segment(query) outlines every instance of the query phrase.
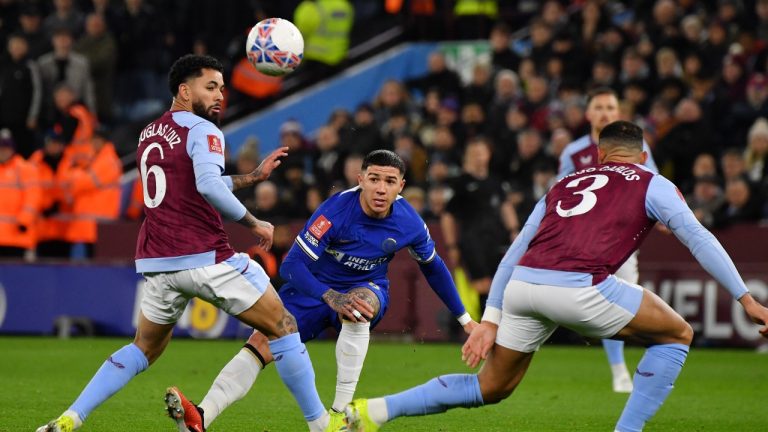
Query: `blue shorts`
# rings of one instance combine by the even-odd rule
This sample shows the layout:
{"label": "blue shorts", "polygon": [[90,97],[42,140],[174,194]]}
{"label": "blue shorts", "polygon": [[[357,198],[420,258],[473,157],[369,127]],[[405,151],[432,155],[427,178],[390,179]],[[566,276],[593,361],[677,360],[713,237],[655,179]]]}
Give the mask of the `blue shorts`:
{"label": "blue shorts", "polygon": [[[296,319],[298,325],[301,341],[305,342],[316,338],[325,330],[332,327],[339,331],[341,330],[341,322],[336,311],[321,299],[314,298],[302,293],[288,283],[280,288],[279,295],[286,308]],[[359,288],[367,288],[375,294],[380,301],[380,308],[378,313],[371,322],[371,330],[375,327],[382,318],[388,307],[388,292],[379,286],[374,287],[362,284]],[[345,293],[358,287],[352,287],[336,290],[340,292]]]}

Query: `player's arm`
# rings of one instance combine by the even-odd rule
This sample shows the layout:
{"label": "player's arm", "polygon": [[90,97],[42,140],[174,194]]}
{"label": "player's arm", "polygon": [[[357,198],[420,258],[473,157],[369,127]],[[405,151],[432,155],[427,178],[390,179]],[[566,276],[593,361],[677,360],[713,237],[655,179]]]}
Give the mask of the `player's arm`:
{"label": "player's arm", "polygon": [[502,259],[493,278],[482,321],[486,321],[496,325],[500,323],[504,293],[507,284],[517,263],[526,251],[531,240],[534,236],[544,215],[546,206],[545,201],[546,197],[543,197],[537,204],[519,234]]}
{"label": "player's arm", "polygon": [[[651,180],[646,197],[646,210],[648,215],[667,226],[674,234],[690,251],[703,268],[728,290],[735,299],[739,301],[753,321],[760,324],[768,324],[768,309],[760,305],[750,294],[730,257],[719,242],[695,217],[673,184],[662,177],[657,175]],[[768,336],[768,326],[764,326],[760,331],[764,336]]]}
{"label": "player's arm", "polygon": [[221,176],[224,166],[223,146],[211,146],[208,141],[214,137],[223,143],[223,137],[219,131],[201,126],[196,126],[191,129],[188,136],[187,151],[193,162],[193,167],[195,175],[196,188],[203,198],[217,210],[224,218],[235,221],[249,228],[259,239],[259,246],[265,249],[270,249],[272,242],[273,225],[254,217],[232,193],[230,188]]}
{"label": "player's arm", "polygon": [[450,272],[442,259],[436,252],[434,243],[429,234],[428,228],[421,218],[413,210],[413,216],[421,224],[421,228],[417,228],[419,233],[408,249],[411,256],[419,265],[420,270],[427,280],[431,288],[466,330],[470,332],[474,325],[461,300]]}
{"label": "player's arm", "polygon": [[269,178],[271,172],[281,164],[280,158],[287,156],[288,147],[280,147],[268,155],[259,165],[255,170],[248,174],[240,175],[225,176],[224,180],[227,185],[232,191],[251,186],[257,183],[264,181]]}
{"label": "player's arm", "polygon": [[557,175],[557,179],[560,179],[569,174],[575,172],[575,167],[571,158],[572,152],[570,149],[571,145],[569,143],[560,155],[559,158],[559,166]]}

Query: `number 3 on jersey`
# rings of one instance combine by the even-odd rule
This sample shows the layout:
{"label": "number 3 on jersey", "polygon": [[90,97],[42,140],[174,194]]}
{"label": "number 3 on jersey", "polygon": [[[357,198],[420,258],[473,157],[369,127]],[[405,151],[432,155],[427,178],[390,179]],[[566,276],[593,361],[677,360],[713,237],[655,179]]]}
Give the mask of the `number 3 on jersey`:
{"label": "number 3 on jersey", "polygon": [[[150,152],[155,148],[159,151],[161,160],[164,159],[163,149],[159,143],[151,143],[144,151],[141,157],[140,168],[140,172],[143,190],[143,197],[145,206],[149,208],[155,208],[160,205],[164,198],[166,191],[166,178],[165,173],[161,167],[155,164],[147,169],[147,160]],[[155,196],[150,198],[148,188],[148,177],[151,173],[155,178]]]}
{"label": "number 3 on jersey", "polygon": [[584,189],[573,192],[574,195],[581,195],[582,199],[577,205],[569,209],[563,209],[561,206],[561,201],[558,200],[556,210],[558,215],[562,217],[570,217],[584,214],[590,211],[597,203],[597,196],[592,192],[599,189],[607,185],[609,179],[606,175],[600,174],[596,174],[578,178],[571,181],[564,187],[569,188],[577,188],[580,183],[586,179],[594,178],[594,181]]}

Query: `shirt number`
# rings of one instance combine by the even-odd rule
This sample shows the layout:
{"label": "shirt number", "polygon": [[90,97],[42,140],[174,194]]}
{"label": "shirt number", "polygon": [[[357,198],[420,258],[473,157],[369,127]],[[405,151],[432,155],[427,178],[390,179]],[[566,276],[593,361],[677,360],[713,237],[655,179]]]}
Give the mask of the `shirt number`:
{"label": "shirt number", "polygon": [[[163,200],[166,192],[166,177],[162,168],[158,165],[154,165],[148,168],[147,161],[149,154],[153,149],[157,149],[160,154],[160,160],[164,159],[163,149],[159,143],[151,143],[143,152],[140,163],[140,171],[143,189],[143,197],[145,206],[149,208],[155,208],[159,206]],[[150,198],[148,188],[148,177],[150,174],[155,176],[155,196]]]}
{"label": "shirt number", "polygon": [[570,217],[584,214],[590,211],[597,203],[597,196],[592,192],[599,189],[607,185],[609,179],[606,175],[600,174],[595,174],[574,179],[567,184],[565,188],[576,188],[583,180],[593,178],[594,182],[584,189],[573,192],[574,195],[581,195],[582,199],[577,205],[569,209],[563,209],[561,206],[562,202],[558,200],[556,208],[557,214],[562,217]]}

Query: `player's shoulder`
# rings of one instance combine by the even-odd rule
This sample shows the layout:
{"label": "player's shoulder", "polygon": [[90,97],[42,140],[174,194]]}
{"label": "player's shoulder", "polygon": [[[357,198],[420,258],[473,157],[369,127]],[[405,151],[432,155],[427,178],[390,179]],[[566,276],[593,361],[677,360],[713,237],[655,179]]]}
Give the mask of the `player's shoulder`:
{"label": "player's shoulder", "polygon": [[580,151],[592,145],[591,139],[588,134],[577,139],[566,145],[563,151],[563,155],[569,155]]}
{"label": "player's shoulder", "polygon": [[188,111],[173,111],[171,115],[172,120],[177,124],[190,130],[190,133],[206,134],[211,134],[219,136],[223,136],[221,130],[214,124],[210,121]]}
{"label": "player's shoulder", "polygon": [[393,208],[392,215],[396,222],[407,227],[410,230],[423,227],[424,226],[424,222],[421,216],[418,212],[406,199],[399,195],[393,203]]}
{"label": "player's shoulder", "polygon": [[352,213],[356,205],[359,205],[359,187],[352,188],[337,192],[333,194],[322,203],[316,211],[316,215],[322,215],[330,219],[337,220],[335,219],[345,218]]}

